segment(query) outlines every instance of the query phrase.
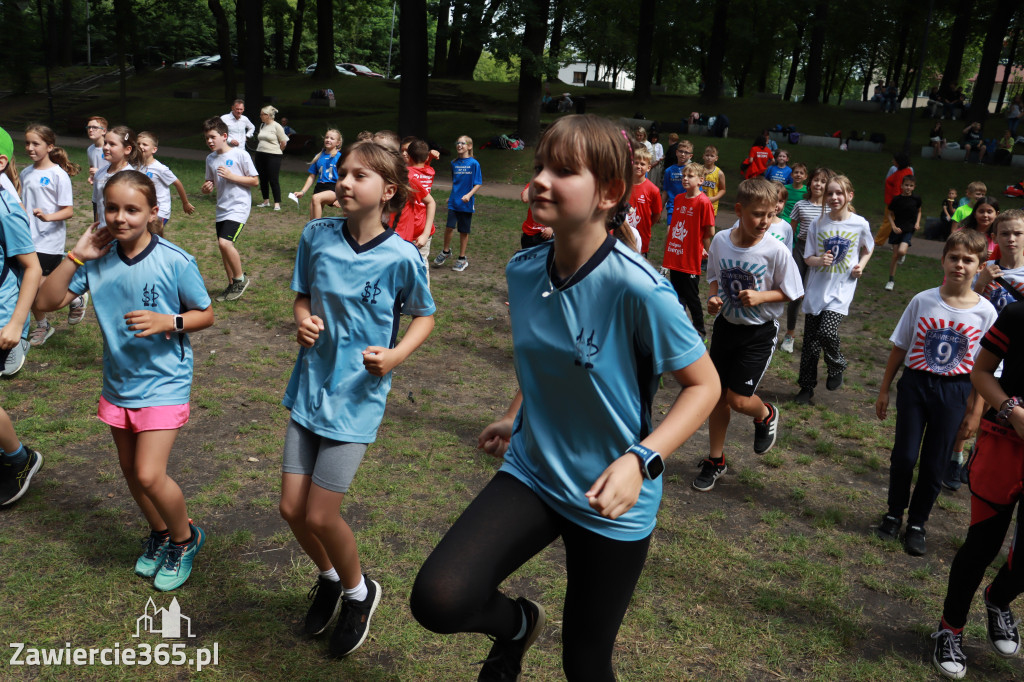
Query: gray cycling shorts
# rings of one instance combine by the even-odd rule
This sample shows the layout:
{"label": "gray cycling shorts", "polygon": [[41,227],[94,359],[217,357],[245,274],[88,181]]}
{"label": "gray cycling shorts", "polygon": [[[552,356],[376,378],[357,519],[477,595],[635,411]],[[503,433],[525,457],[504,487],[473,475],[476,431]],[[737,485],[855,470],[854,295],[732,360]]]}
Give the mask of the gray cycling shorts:
{"label": "gray cycling shorts", "polygon": [[314,484],[331,492],[347,493],[367,448],[368,444],[336,441],[318,435],[294,421],[290,419],[286,433],[283,453],[282,472],[311,476]]}

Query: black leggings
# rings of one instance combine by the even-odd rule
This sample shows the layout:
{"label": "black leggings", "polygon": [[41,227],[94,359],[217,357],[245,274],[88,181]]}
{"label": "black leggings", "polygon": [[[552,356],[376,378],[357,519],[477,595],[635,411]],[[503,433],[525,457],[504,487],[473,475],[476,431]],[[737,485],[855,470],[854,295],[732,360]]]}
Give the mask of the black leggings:
{"label": "black leggings", "polygon": [[260,189],[263,200],[268,200],[268,182],[274,198],[274,202],[278,204],[281,202],[281,193],[279,181],[279,176],[283,155],[256,151],[254,161],[259,178]]}
{"label": "black leggings", "polygon": [[[798,240],[794,245],[793,252],[793,257],[796,262],[802,281],[806,287],[807,278],[807,266],[803,255],[806,242],[803,240]],[[790,301],[787,305],[787,332],[795,331],[797,321],[801,306],[802,297]]]}
{"label": "black leggings", "polygon": [[477,632],[505,640],[516,635],[521,625],[520,608],[497,588],[509,575],[560,536],[565,544],[567,584],[562,623],[563,668],[566,679],[596,682],[615,680],[611,659],[615,639],[646,559],[650,537],[634,542],[612,540],[576,525],[547,506],[531,489],[511,475],[499,472],[470,504],[427,559],[416,578],[411,597],[411,611],[419,623],[436,633]]}
{"label": "black leggings", "polygon": [[704,321],[704,313],[700,300],[699,291],[700,275],[694,275],[674,270],[669,270],[671,284],[676,292],[680,303],[684,305],[689,311],[694,328],[701,337],[707,336]]}

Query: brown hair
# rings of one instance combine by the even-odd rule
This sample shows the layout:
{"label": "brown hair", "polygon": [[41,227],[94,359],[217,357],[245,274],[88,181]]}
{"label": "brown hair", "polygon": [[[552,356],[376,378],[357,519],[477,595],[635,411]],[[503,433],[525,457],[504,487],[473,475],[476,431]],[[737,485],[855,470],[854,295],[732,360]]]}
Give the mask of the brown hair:
{"label": "brown hair", "polygon": [[71,162],[64,149],[56,145],[56,135],[52,129],[44,125],[37,123],[31,123],[26,128],[26,134],[32,133],[40,137],[45,144],[52,147],[48,154],[50,161],[60,167],[70,176],[75,176],[80,172],[81,168],[78,164]]}
{"label": "brown hair", "polygon": [[950,235],[947,239],[943,247],[942,256],[944,258],[950,250],[956,247],[963,247],[969,252],[977,256],[980,262],[984,262],[988,254],[988,246],[987,239],[979,232],[975,230],[958,230]]}
{"label": "brown hair", "polygon": [[393,150],[379,143],[371,141],[359,141],[349,146],[343,153],[339,165],[343,164],[350,155],[356,155],[366,167],[378,174],[387,185],[394,185],[396,189],[395,193],[382,209],[392,213],[396,212],[404,206],[407,198],[411,193],[411,189],[408,183],[408,171],[405,163],[397,149]]}
{"label": "brown hair", "polygon": [[990,234],[998,236],[1000,226],[1005,223],[1016,222],[1024,223],[1024,209],[1011,209],[998,214],[994,222],[990,231]]}
{"label": "brown hair", "polygon": [[11,181],[17,193],[20,194],[22,188],[19,174],[15,166],[13,154],[9,160],[8,158],[8,163],[3,172],[6,174]]}
{"label": "brown hair", "polygon": [[777,191],[778,195],[778,200],[784,201],[788,200],[789,193],[785,185],[779,181],[777,180],[771,182],[775,187]]}
{"label": "brown hair", "polygon": [[[135,170],[126,170],[111,176],[104,187],[104,197],[106,201],[106,194],[113,186],[126,185],[143,194],[149,207],[152,208],[158,206],[155,186],[151,179],[143,173]],[[150,233],[162,236],[163,232],[163,223],[159,216],[155,216],[148,223],[147,228]]]}
{"label": "brown hair", "polygon": [[388,148],[394,147],[396,150],[400,150],[400,143],[398,135],[394,131],[385,129],[386,130],[380,130],[373,134],[372,140]]}
{"label": "brown hair", "polygon": [[428,143],[415,137],[413,140],[409,142],[407,149],[407,153],[414,163],[423,163],[429,158],[430,152]]}
{"label": "brown hair", "polygon": [[762,177],[756,177],[744,180],[738,185],[736,202],[743,206],[747,207],[753,204],[767,204],[774,207],[778,200],[778,190],[775,184]]}
{"label": "brown hair", "polygon": [[220,117],[214,116],[205,120],[202,127],[203,136],[209,132],[214,131],[221,135],[229,135],[228,127]]}
{"label": "brown hair", "polygon": [[101,124],[105,131],[108,127],[108,120],[101,116],[92,116],[87,119],[87,123],[90,122],[95,121]]}
{"label": "brown hair", "polygon": [[681,174],[682,176],[693,175],[702,179],[706,178],[707,172],[706,168],[704,167],[702,163],[694,163],[692,162],[683,167]]}
{"label": "brown hair", "polygon": [[142,160],[138,146],[136,133],[130,128],[124,125],[120,125],[109,129],[106,134],[114,134],[117,138],[123,147],[130,148],[131,151],[126,152],[125,157],[125,162],[131,166],[136,167],[140,165]]}
{"label": "brown hair", "polygon": [[798,168],[803,169],[806,174],[808,171],[807,165],[801,162],[796,162],[790,166],[791,170],[794,171],[798,169]]}
{"label": "brown hair", "polygon": [[139,138],[146,137],[152,141],[154,146],[159,146],[159,141],[157,136],[153,133],[149,131],[141,131],[136,135],[137,139]]}

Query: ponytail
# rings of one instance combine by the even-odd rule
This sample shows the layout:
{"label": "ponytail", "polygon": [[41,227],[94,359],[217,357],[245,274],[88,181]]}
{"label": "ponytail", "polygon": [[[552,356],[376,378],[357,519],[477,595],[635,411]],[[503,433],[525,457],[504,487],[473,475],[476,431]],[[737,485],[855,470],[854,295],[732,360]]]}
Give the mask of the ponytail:
{"label": "ponytail", "polygon": [[62,168],[68,175],[73,177],[81,171],[81,166],[70,161],[66,151],[62,147],[54,146],[49,153],[49,159],[55,164]]}

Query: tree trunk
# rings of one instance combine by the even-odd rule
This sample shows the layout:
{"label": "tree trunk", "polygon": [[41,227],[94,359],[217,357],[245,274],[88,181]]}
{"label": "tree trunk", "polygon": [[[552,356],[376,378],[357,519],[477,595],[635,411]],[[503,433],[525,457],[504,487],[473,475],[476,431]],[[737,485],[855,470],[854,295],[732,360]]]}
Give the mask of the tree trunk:
{"label": "tree trunk", "polygon": [[1021,29],[1021,20],[1022,14],[1018,14],[1012,27],[1013,33],[1013,37],[1010,45],[1007,63],[1005,67],[999,95],[996,107],[997,112],[1002,110],[1005,99],[1010,74],[1011,74],[1015,61]]}
{"label": "tree trunk", "polygon": [[303,33],[303,22],[305,10],[306,0],[297,0],[296,6],[293,13],[293,23],[292,40],[289,49],[287,69],[293,72],[299,68],[298,59]]}
{"label": "tree trunk", "polygon": [[454,77],[458,70],[461,57],[462,41],[462,30],[464,23],[464,0],[455,0],[453,7],[452,20],[449,36],[449,41],[447,61],[447,77]]}
{"label": "tree trunk", "polygon": [[[456,72],[452,76],[461,80],[472,80],[475,68],[482,54],[485,40],[493,24],[495,14],[504,0],[491,0],[484,11],[483,0],[472,0],[469,6],[471,13],[467,14],[462,34],[462,42],[459,61]],[[545,15],[545,35],[547,17]]]}
{"label": "tree trunk", "polygon": [[939,90],[952,92],[959,83],[962,61],[967,42],[969,37],[968,33],[975,4],[972,0],[961,0],[957,3],[956,14],[949,35],[948,55]]}
{"label": "tree trunk", "polygon": [[438,9],[435,42],[433,70],[432,74],[434,78],[447,78],[447,70],[448,39],[450,32],[449,16],[451,11],[451,0],[440,0]]}
{"label": "tree trunk", "polygon": [[229,24],[227,16],[219,0],[208,0],[208,6],[215,20],[218,49],[221,56],[221,65],[223,65],[224,91],[224,103],[229,103],[236,98],[237,87],[231,49]]}
{"label": "tree trunk", "polygon": [[639,100],[649,99],[651,95],[652,67],[652,55],[654,39],[655,19],[656,4],[655,0],[640,0],[637,40],[636,65],[636,77],[634,91],[634,97]]}
{"label": "tree trunk", "polygon": [[563,28],[564,24],[567,0],[554,0],[554,15],[549,44],[547,66],[547,76],[549,81],[556,81],[558,71],[561,65],[560,60],[562,46]]}
{"label": "tree trunk", "polygon": [[246,14],[248,10],[246,6],[249,0],[236,0],[235,5],[236,48],[238,56],[239,66],[244,70],[247,66],[247,47],[248,39],[246,27]]}
{"label": "tree trunk", "polygon": [[336,72],[334,61],[335,55],[333,29],[333,0],[317,0],[317,66],[313,75],[315,80],[326,80],[335,76]]}
{"label": "tree trunk", "polygon": [[989,115],[988,108],[994,87],[995,76],[1006,30],[1018,5],[1018,0],[998,0],[995,8],[986,28],[986,34],[977,78],[971,97],[970,118],[983,123]]}
{"label": "tree trunk", "polygon": [[872,80],[876,63],[875,60],[877,52],[874,49],[867,50],[869,57],[868,66],[865,73],[862,96],[862,101],[868,101],[868,95]]}
{"label": "tree trunk", "polygon": [[828,0],[816,0],[813,18],[811,37],[807,64],[805,68],[805,91],[803,103],[808,106],[817,106],[821,93],[822,63],[829,4]]}
{"label": "tree trunk", "polygon": [[264,105],[263,83],[264,73],[264,48],[265,40],[263,18],[264,0],[245,0],[243,21],[246,30],[247,42],[241,46],[240,54],[244,52],[246,56],[245,65],[245,97],[251,112],[255,113]]}
{"label": "tree trunk", "polygon": [[285,19],[284,14],[284,7],[275,3],[271,9],[274,32],[272,36],[272,40],[274,55],[274,68],[280,70],[286,69],[286,59],[284,45]]}
{"label": "tree trunk", "polygon": [[401,0],[399,9],[400,63],[399,67],[402,77],[400,83],[398,131],[400,136],[413,135],[425,140],[428,134],[427,111],[425,104],[428,98],[428,66],[427,49],[428,45],[426,5],[425,0]]}
{"label": "tree trunk", "polygon": [[806,25],[806,19],[801,18],[796,27],[797,30],[790,68],[783,97],[783,100],[787,102],[791,100],[796,80],[801,56]]}
{"label": "tree trunk", "polygon": [[715,102],[721,97],[723,88],[723,76],[725,52],[728,45],[727,23],[729,8],[729,0],[721,0],[715,4],[711,34],[715,38],[710,45],[705,73],[705,85],[701,100],[708,103]]}
{"label": "tree trunk", "polygon": [[540,119],[544,70],[544,48],[547,38],[547,20],[551,0],[522,0],[522,6],[525,11],[525,25],[520,56],[520,72],[517,102],[517,129],[520,137],[530,146],[535,146],[540,139]]}
{"label": "tree trunk", "polygon": [[840,85],[837,97],[837,105],[841,105],[843,100],[843,96],[844,96],[847,85],[853,70],[852,62],[844,75]]}
{"label": "tree trunk", "polygon": [[753,66],[754,56],[753,48],[751,49],[746,60],[735,77],[736,98],[741,98],[745,96],[745,85]]}
{"label": "tree trunk", "polygon": [[828,104],[830,97],[835,75],[836,61],[839,58],[835,56],[829,62],[824,75],[823,83],[822,104]]}
{"label": "tree trunk", "polygon": [[59,44],[60,54],[60,62],[61,66],[70,66],[73,62],[73,53],[72,48],[74,44],[73,31],[73,23],[74,13],[72,0],[62,0],[61,9],[61,20],[60,24],[61,32],[61,36]]}
{"label": "tree trunk", "polygon": [[[131,14],[130,0],[114,0],[115,20],[115,35],[119,73],[119,99],[121,120],[127,120],[127,101],[125,45],[130,29],[129,25]],[[50,124],[55,124],[51,119]]]}

